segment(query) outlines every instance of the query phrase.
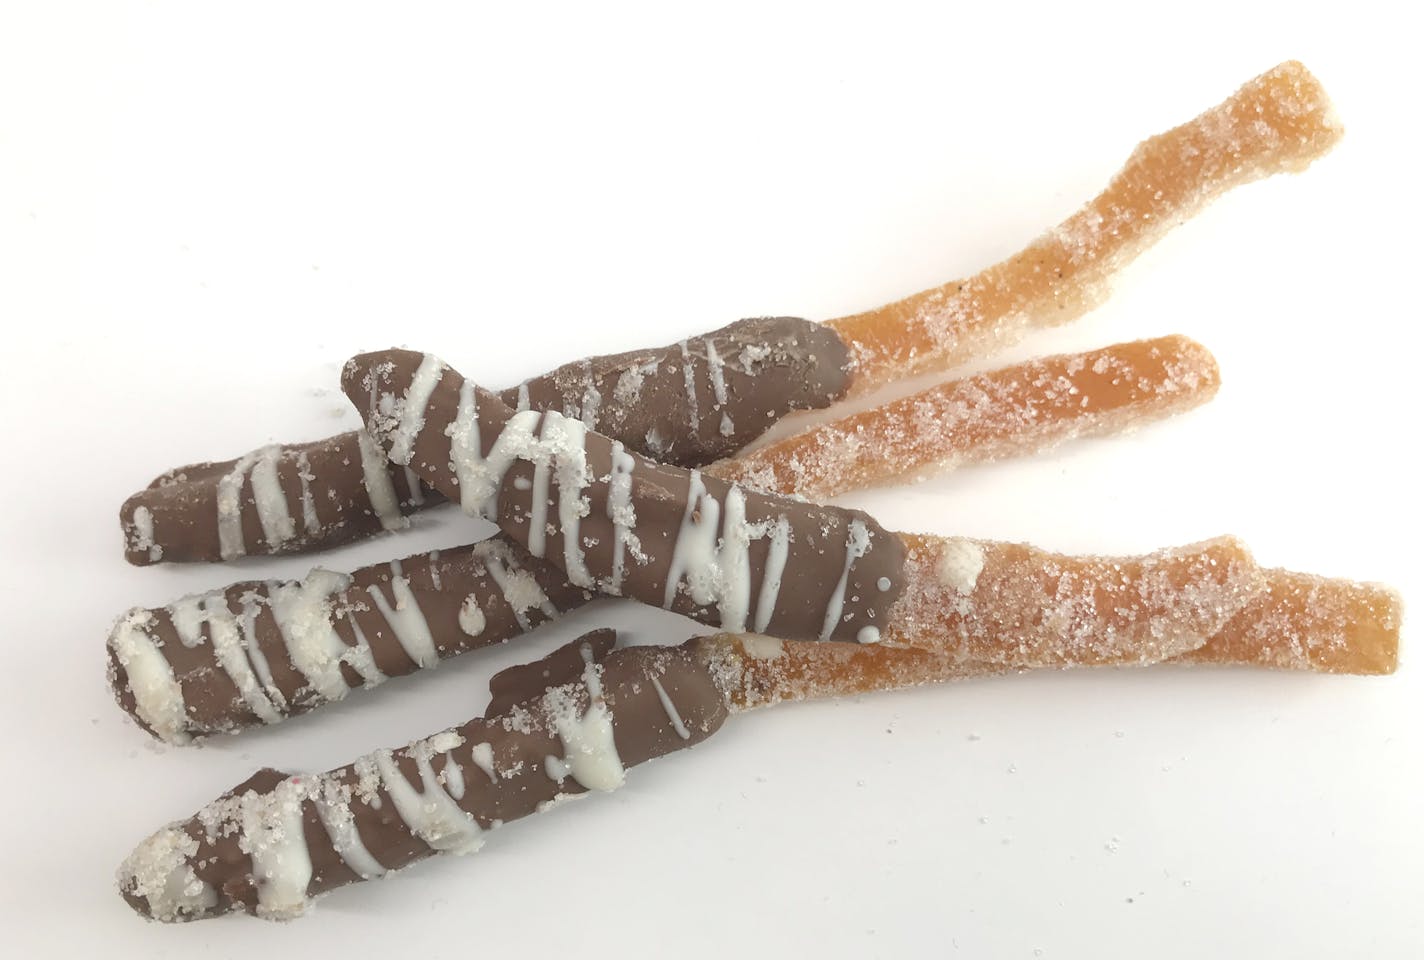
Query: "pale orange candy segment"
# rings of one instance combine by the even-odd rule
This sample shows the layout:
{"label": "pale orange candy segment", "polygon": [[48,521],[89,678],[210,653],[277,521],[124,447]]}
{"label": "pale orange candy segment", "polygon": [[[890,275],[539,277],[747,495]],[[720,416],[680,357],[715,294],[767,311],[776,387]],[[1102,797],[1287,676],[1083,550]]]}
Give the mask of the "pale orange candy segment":
{"label": "pale orange candy segment", "polygon": [[835,698],[1005,672],[1005,667],[959,662],[927,650],[806,641],[780,641],[773,638],[724,634],[701,639],[700,645],[733,709],[748,710],[784,702]]}
{"label": "pale orange candy segment", "polygon": [[[1204,644],[1186,653],[1160,658],[1173,647],[1151,641],[1136,655],[1124,648],[1071,653],[1071,665],[1149,665],[1159,662],[1247,666],[1344,674],[1377,675],[1392,673],[1396,667],[1402,604],[1398,593],[1379,585],[1329,579],[1281,570],[1263,570],[1254,594]],[[827,644],[724,635],[703,640],[734,709],[745,710],[790,701],[833,698],[1038,668],[1070,666],[1068,652],[1045,658],[1040,644],[1018,644],[1023,635],[1005,632],[990,659],[980,660],[921,649],[874,645]],[[958,644],[947,634],[944,641],[957,648]],[[1198,618],[1204,624],[1211,620],[1210,614]],[[1198,601],[1211,591],[1198,592]]]}
{"label": "pale orange candy segment", "polygon": [[880,628],[879,641],[888,646],[914,647],[943,655],[956,661],[1008,668],[1156,663],[1198,649],[1217,633],[1262,589],[1262,575],[1243,544],[1230,536],[1138,557],[1066,556],[1019,544],[901,534],[908,548],[903,594]]}
{"label": "pale orange candy segment", "polygon": [[1343,131],[1319,82],[1299,62],[1284,63],[1247,83],[1225,101],[1189,122],[1141,143],[1101,194],[1060,225],[1014,256],[971,277],[934,288],[868,312],[828,322],[850,347],[857,370],[853,390],[862,393],[911,375],[945,369],[1005,347],[1036,327],[1054,326],[1073,320],[1104,299],[1106,280],[1173,227],[1233,187],[1280,172],[1302,170],[1336,144]]}
{"label": "pale orange candy segment", "polygon": [[1390,674],[1396,669],[1403,602],[1397,592],[1381,585],[1331,579],[1276,569],[1264,571],[1265,587],[1205,645],[1178,658],[1186,662],[1247,665],[1346,674]]}
{"label": "pale orange candy segment", "polygon": [[1200,405],[1215,395],[1221,381],[1215,360],[1205,348],[1184,336],[1167,337],[1115,345],[1094,351],[1045,358],[942,384],[896,401],[823,424],[707,468],[707,473],[754,488],[820,500],[878,484],[903,482],[912,477],[969,463],[1029,454],[1078,437],[1115,433]]}

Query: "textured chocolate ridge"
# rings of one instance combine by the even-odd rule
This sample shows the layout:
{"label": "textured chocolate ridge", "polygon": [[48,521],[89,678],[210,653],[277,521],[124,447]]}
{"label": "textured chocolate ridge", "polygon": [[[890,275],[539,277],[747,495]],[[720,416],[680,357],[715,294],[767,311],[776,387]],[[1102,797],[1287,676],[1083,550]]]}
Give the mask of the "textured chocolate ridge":
{"label": "textured chocolate ridge", "polygon": [[[509,406],[556,410],[621,441],[628,449],[683,466],[699,466],[735,453],[792,410],[825,408],[849,390],[848,355],[839,338],[825,326],[792,317],[741,320],[721,329],[665,347],[592,358],[566,365],[500,394]],[[287,554],[321,549],[406,526],[406,515],[444,500],[409,472],[362,448],[361,433],[354,431],[307,443],[266,446],[233,460],[193,464],[167,471],[124,503],[120,512],[126,559],[135,564],[223,560],[247,554]]]}
{"label": "textured chocolate ridge", "polygon": [[665,607],[733,632],[752,630],[788,639],[874,640],[901,588],[905,550],[900,540],[864,513],[748,491],[700,473],[652,461],[556,412],[515,411],[430,355],[391,349],[354,358],[343,371],[343,387],[366,418],[368,429],[396,463],[406,465],[468,512],[496,521],[506,533],[564,571],[574,585]]}
{"label": "textured chocolate ridge", "polygon": [[613,650],[612,630],[585,636],[537,663],[491,681],[505,708],[398,750],[377,752],[326,774],[296,776],[264,769],[188,819],[159,831],[138,847],[119,869],[119,890],[137,912],[155,919],[180,922],[240,910],[270,919],[290,919],[306,911],[312,899],[344,885],[379,876],[439,852],[470,853],[481,847],[486,831],[590,790],[607,791],[621,785],[625,768],[697,744],[719,729],[729,712],[724,695],[693,640],[679,647],[641,647]]}
{"label": "textured chocolate ridge", "polygon": [[110,684],[119,702],[149,732],[171,743],[277,721],[344,697],[348,691],[407,674],[463,652],[507,640],[584,603],[592,594],[569,583],[552,565],[535,560],[508,538],[496,537],[474,545],[421,554],[343,574],[318,568],[300,581],[248,581],[182,599],[166,607],[131,610],[118,620],[108,639]]}

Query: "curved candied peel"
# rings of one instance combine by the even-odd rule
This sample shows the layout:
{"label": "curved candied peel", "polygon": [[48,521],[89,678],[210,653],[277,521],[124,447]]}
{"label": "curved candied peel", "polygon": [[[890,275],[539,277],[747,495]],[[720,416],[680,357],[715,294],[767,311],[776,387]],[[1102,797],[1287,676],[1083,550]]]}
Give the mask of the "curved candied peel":
{"label": "curved candied peel", "polygon": [[[1230,665],[1342,674],[1379,675],[1392,673],[1396,667],[1401,613],[1400,595],[1386,587],[1272,569],[1260,571],[1258,588],[1207,637],[1178,634],[1174,644],[1160,645],[1135,659],[1128,650],[1065,642],[1057,651],[1009,644],[981,659],[946,633],[942,639],[951,653],[905,647],[828,644],[725,634],[702,639],[703,655],[712,665],[733,710],[747,710],[788,702],[843,697],[1043,667],[1149,665],[1164,663]],[[1197,589],[1197,602],[1208,601],[1215,588]],[[1206,612],[1195,619],[1208,630],[1213,616]],[[1174,645],[1196,647],[1173,655]],[[1076,619],[1080,627],[1093,619],[1090,614]],[[1230,606],[1240,602],[1239,594],[1227,600]]]}
{"label": "curved candied peel", "polygon": [[1141,424],[1198,406],[1214,396],[1221,382],[1217,364],[1207,349],[1184,336],[1169,336],[1036,360],[935,386],[899,400],[812,427],[807,430],[707,467],[708,473],[758,489],[821,500],[879,484],[902,482],[919,474],[1041,451],[1071,439],[1128,431]]}
{"label": "curved candied peel", "polygon": [[1383,585],[1332,579],[1273,568],[1264,572],[1265,586],[1202,647],[1177,658],[1188,663],[1236,664],[1343,674],[1378,675],[1393,673],[1397,665],[1403,602],[1397,592]]}
{"label": "curved candied peel", "polygon": [[1173,227],[1233,187],[1281,172],[1298,172],[1332,148],[1344,132],[1319,81],[1301,63],[1290,60],[1248,82],[1225,101],[1187,123],[1142,142],[1102,193],[1057,227],[1014,256],[964,280],[951,282],[876,309],[827,322],[851,348],[856,368],[854,391],[863,393],[904,377],[948,368],[1007,346],[1035,327],[1056,326],[1076,318],[1103,300],[1105,281]]}
{"label": "curved candied peel", "polygon": [[927,649],[959,660],[1011,668],[1152,663],[1194,651],[1216,634],[1262,588],[1262,575],[1243,543],[1230,536],[1137,557],[1063,556],[1026,545],[918,535],[900,534],[908,547],[904,591],[881,627],[883,644]]}

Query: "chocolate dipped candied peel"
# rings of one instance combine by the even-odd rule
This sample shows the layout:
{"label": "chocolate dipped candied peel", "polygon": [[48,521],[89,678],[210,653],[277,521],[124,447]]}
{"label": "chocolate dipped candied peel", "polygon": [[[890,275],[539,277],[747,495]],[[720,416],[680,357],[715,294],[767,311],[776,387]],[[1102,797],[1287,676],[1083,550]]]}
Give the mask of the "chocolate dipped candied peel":
{"label": "chocolate dipped candied peel", "polygon": [[[697,466],[730,456],[790,412],[827,407],[847,393],[850,377],[847,353],[839,339],[823,325],[788,317],[742,320],[714,332],[661,348],[596,357],[564,366],[499,394],[503,402],[518,409],[554,410],[619,439],[627,448],[674,463]],[[140,565],[166,561],[229,560],[251,554],[282,554],[321,549],[408,525],[408,514],[444,499],[378,452],[361,430],[308,443],[266,446],[231,461],[193,464],[169,470],[127,500],[120,510],[127,560]]]}
{"label": "chocolate dipped candied peel", "polygon": [[368,430],[168,472],[122,508],[127,557],[136,564],[318,549],[405,524],[406,513],[446,499],[502,528],[494,539],[343,573],[318,569],[299,581],[252,581],[125,614],[108,637],[109,677],[120,705],[150,733],[172,744],[277,721],[480,646],[518,636],[603,594],[632,597],[731,631],[669,647],[616,648],[612,630],[590,632],[539,661],[496,674],[485,716],[395,750],[378,750],[332,772],[308,775],[264,769],[188,818],[152,834],[119,868],[119,891],[147,918],[180,922],[238,911],[280,921],[302,915],[316,897],[436,854],[478,851],[493,827],[623,783],[629,767],[705,740],[733,713],[773,704],[1033,669],[1163,664],[1241,664],[1346,673],[1388,673],[1396,667],[1401,601],[1391,589],[1261,567],[1233,537],[1132,557],[1067,557],[1026,545],[887,531],[864,513],[805,502],[960,462],[1017,454],[1185,409],[1213,395],[1219,378],[1209,353],[1177,337],[1027,363],[954,381],[749,451],[742,448],[781,416],[989,354],[1036,327],[1065,322],[1100,300],[1102,283],[1166,230],[1233,185],[1283,170],[1299,170],[1331,147],[1341,132],[1317,83],[1298,63],[1282,64],[1195,120],[1143,143],[1100,196],[1025,251],[968,279],[823,326],[785,318],[748,321],[665,348],[580,361],[500,394],[486,392],[432,356],[397,350],[355,357],[342,380]]}
{"label": "chocolate dipped candied peel", "polygon": [[[109,637],[110,680],[120,704],[149,731],[171,743],[276,721],[467,650],[508,639],[582,603],[591,595],[502,535],[486,542],[417,555],[344,574],[318,568],[300,581],[247,581],[157,607],[131,609],[117,621]],[[943,469],[948,462],[1026,453],[1083,434],[1128,427],[1202,402],[1214,394],[1218,376],[1211,354],[1185,338],[1171,337],[1030,362],[934,388],[938,424],[928,422],[921,400],[899,401],[819,426],[742,458],[718,461],[703,472],[745,485],[801,486],[827,496],[863,485],[871,477],[888,481],[920,469]],[[427,490],[407,467],[393,469],[415,489]],[[838,450],[849,454],[845,463],[831,455]]]}
{"label": "chocolate dipped candied peel", "polygon": [[194,920],[239,910],[268,919],[287,920],[305,913],[314,898],[347,884],[379,877],[436,853],[469,854],[481,849],[488,831],[589,791],[608,792],[623,784],[627,768],[701,742],[720,728],[728,713],[726,696],[694,642],[678,647],[637,647],[615,650],[612,630],[588,634],[538,662],[496,675],[490,684],[495,700],[486,716],[395,750],[377,750],[346,766],[317,775],[262,770],[186,820],[170,824],[141,843],[119,869],[120,892],[136,911],[158,921]]}
{"label": "chocolate dipped candied peel", "polygon": [[[865,312],[818,324],[785,317],[748,320],[670,346],[574,362],[499,395],[509,407],[556,411],[622,442],[625,449],[678,465],[695,468],[732,455],[792,410],[824,408],[848,395],[866,394],[901,380],[991,356],[1035,329],[1071,322],[1105,298],[1108,280],[1169,230],[1235,186],[1282,172],[1302,170],[1333,147],[1343,133],[1322,86],[1301,64],[1291,61],[1272,68],[1190,122],[1142,142],[1101,194],[1015,255],[982,271]],[[127,560],[134,564],[229,559],[247,554],[279,554],[318,549],[405,526],[405,515],[440,501],[403,470],[387,464],[354,432],[304,444],[272,445],[224,462],[195,464],[167,471],[124,503],[120,516]]]}

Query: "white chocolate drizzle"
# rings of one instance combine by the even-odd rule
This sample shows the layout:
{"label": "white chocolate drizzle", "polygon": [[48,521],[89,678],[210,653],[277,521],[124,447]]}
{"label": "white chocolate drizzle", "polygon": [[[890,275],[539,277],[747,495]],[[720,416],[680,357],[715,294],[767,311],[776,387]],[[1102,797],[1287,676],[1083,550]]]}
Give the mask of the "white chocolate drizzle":
{"label": "white chocolate drizzle", "polygon": [[464,599],[458,614],[458,623],[462,631],[469,636],[476,637],[483,633],[486,626],[486,617],[479,603],[478,593],[471,593]]}
{"label": "white chocolate drizzle", "polygon": [[598,414],[603,398],[597,387],[592,370],[592,363],[586,360],[584,363],[586,382],[581,404],[580,418],[585,427],[590,430],[596,430]]}
{"label": "white chocolate drizzle", "polygon": [[694,469],[690,471],[688,499],[673,551],[665,589],[664,608],[671,608],[684,578],[688,579],[687,592],[694,602],[700,605],[710,604],[715,597],[715,545],[720,515],[720,503],[708,493],[698,470]]}
{"label": "white chocolate drizzle", "polygon": [[133,512],[132,519],[134,536],[132,549],[137,550],[147,550],[150,562],[157,562],[162,559],[163,552],[162,547],[154,540],[154,520],[151,510],[145,506],[137,506]]}
{"label": "white chocolate drizzle", "polygon": [[670,724],[680,738],[686,740],[690,738],[691,733],[677,710],[675,705],[667,693],[657,677],[649,677],[651,682],[658,696],[660,702],[668,718]]}
{"label": "white chocolate drizzle", "polygon": [[239,847],[251,857],[253,878],[257,895],[257,916],[274,919],[290,919],[302,914],[309,904],[307,890],[314,871],[303,828],[302,807],[308,791],[298,778],[288,778],[267,794],[250,791],[240,796],[242,833],[239,838]]}
{"label": "white chocolate drizzle", "polygon": [[941,583],[964,595],[972,594],[985,564],[985,554],[982,546],[971,540],[960,538],[949,538],[943,541],[936,571]]}
{"label": "white chocolate drizzle", "polygon": [[471,750],[472,762],[487,775],[492,784],[498,782],[494,764],[493,748],[489,742],[482,742],[474,745]]}
{"label": "white chocolate drizzle", "polygon": [[198,878],[191,862],[200,847],[198,840],[176,826],[168,826],[152,835],[136,848],[120,867],[118,873],[120,884],[148,902],[150,915],[156,920],[170,921],[202,917],[217,904],[218,897],[213,887]]}
{"label": "white chocolate drizzle", "polygon": [[610,791],[622,785],[626,774],[615,744],[612,717],[603,696],[601,681],[602,667],[594,661],[590,644],[584,642],[580,647],[585,663],[582,679],[590,700],[588,708],[580,715],[578,700],[567,687],[552,688],[543,697],[543,705],[564,748],[564,757],[546,757],[545,771],[553,779],[561,781],[568,775],[588,790]]}
{"label": "white chocolate drizzle", "polygon": [[442,378],[446,368],[442,361],[430,354],[425,354],[412,378],[400,408],[399,418],[391,434],[389,459],[396,464],[410,465],[415,441],[425,423],[425,411],[431,396]]}
{"label": "white chocolate drizzle", "polygon": [[401,772],[391,751],[383,749],[372,754],[372,758],[398,814],[409,829],[433,850],[456,854],[474,853],[483,845],[483,832],[472,815],[461,808],[441,784],[431,765],[432,754],[456,748],[464,741],[458,734],[449,731],[411,745],[406,753],[415,763],[421,779],[421,790],[414,788]]}
{"label": "white chocolate drizzle", "polygon": [[700,422],[699,402],[697,397],[695,383],[695,376],[687,340],[682,340],[678,345],[682,355],[684,383],[688,404],[688,418],[689,426],[695,434]]}
{"label": "white chocolate drizzle", "polygon": [[278,469],[281,452],[281,446],[269,445],[261,450],[249,473],[254,502],[264,539],[274,553],[286,541],[295,536],[296,526],[289,509],[286,494],[281,485]]}
{"label": "white chocolate drizzle", "polygon": [[296,460],[300,489],[300,500],[302,508],[304,528],[309,535],[316,535],[321,533],[321,524],[316,510],[315,501],[311,488],[311,482],[315,479],[307,452],[303,451],[297,454]]}
{"label": "white chocolate drizzle", "polygon": [[465,782],[463,770],[459,763],[454,758],[451,752],[447,749],[444,753],[444,763],[441,775],[442,781],[447,792],[457,801],[463,798],[465,791]]}
{"label": "white chocolate drizzle", "polygon": [[346,661],[371,685],[385,679],[375,668],[369,648],[350,647],[338,636],[333,623],[333,603],[335,595],[347,589],[351,583],[350,576],[316,567],[302,581],[275,583],[268,588],[268,604],[284,639],[291,661],[315,691],[324,699],[330,701],[342,699],[349,690],[340,665]]}
{"label": "white chocolate drizzle", "polygon": [[415,506],[422,506],[425,500],[418,475],[407,465],[403,465],[404,475],[409,493],[406,503]]}
{"label": "white chocolate drizzle", "polygon": [[761,660],[772,660],[780,658],[784,652],[784,644],[781,638],[774,637],[758,634],[742,634],[740,638],[743,649],[746,654],[754,659]]}
{"label": "white chocolate drizzle", "polygon": [[279,711],[285,711],[287,704],[284,696],[276,685],[267,659],[261,648],[256,629],[256,623],[261,601],[255,592],[249,592],[241,598],[241,608],[239,620],[244,652],[269,699]]}
{"label": "white chocolate drizzle", "polygon": [[170,617],[182,643],[191,648],[202,643],[202,628],[206,624],[215,655],[220,665],[238,690],[243,700],[264,723],[277,723],[283,718],[254,672],[244,647],[237,620],[229,610],[224,594],[216,592],[212,594],[186,597],[168,607]]}
{"label": "white chocolate drizzle", "polygon": [[850,572],[855,560],[865,555],[870,548],[870,533],[863,521],[857,518],[850,521],[846,545],[846,559],[839,582],[828,603],[819,640],[825,641],[830,639],[841,618]]}
{"label": "white chocolate drizzle", "polygon": [[632,475],[636,462],[619,441],[614,441],[611,450],[611,469],[606,510],[613,527],[613,538],[611,576],[605,588],[612,594],[620,596],[625,572],[625,554],[630,554],[636,559],[646,563],[647,559],[642,553],[640,542],[633,530],[636,524],[636,513],[631,497]]}
{"label": "white chocolate drizzle", "polygon": [[390,565],[391,571],[390,587],[396,603],[392,607],[377,584],[372,584],[366,589],[382,615],[390,625],[403,651],[419,668],[432,667],[438,664],[439,658],[434,639],[425,617],[405,577],[400,560],[393,560]]}
{"label": "white chocolate drizzle", "polygon": [[746,518],[745,495],[736,484],[729,489],[723,504],[707,491],[699,470],[690,470],[689,497],[674,545],[664,596],[664,606],[670,609],[683,582],[692,601],[700,606],[716,604],[722,629],[734,632],[745,631],[751,611],[750,542],[769,536],[768,560],[758,601],[756,620],[758,631],[769,623],[777,598],[788,549],[789,524],[783,516],[774,522],[749,523]]}
{"label": "white chocolate drizzle", "polygon": [[489,575],[501,592],[503,599],[511,608],[520,627],[527,631],[532,626],[527,612],[537,608],[549,619],[557,618],[558,612],[532,573],[520,567],[514,562],[507,546],[496,539],[476,544],[473,549],[474,557],[484,565]]}
{"label": "white chocolate drizzle", "polygon": [[400,512],[398,496],[388,470],[388,462],[368,433],[361,429],[357,434],[362,463],[364,485],[366,489],[374,512],[384,528],[389,531],[405,528],[410,523]]}
{"label": "white chocolate drizzle", "polygon": [[545,414],[537,447],[524,454],[535,463],[530,506],[528,545],[531,555],[545,557],[550,476],[558,486],[558,529],[562,532],[565,574],[573,584],[584,587],[594,587],[594,581],[586,564],[579,536],[580,520],[589,513],[589,502],[582,492],[590,481],[585,448],[586,427],[580,422],[551,411]]}
{"label": "white chocolate drizzle", "polygon": [[723,436],[731,436],[734,431],[734,424],[726,409],[728,393],[723,370],[724,363],[717,351],[714,343],[710,338],[703,341],[706,350],[709,370],[709,379],[712,387],[717,408],[722,411],[720,427],[720,431]]}
{"label": "white chocolate drizzle", "polygon": [[466,380],[461,387],[456,418],[444,431],[450,439],[451,464],[460,490],[462,510],[469,515],[495,521],[499,489],[508,470],[520,453],[530,449],[534,443],[533,431],[541,416],[537,411],[523,409],[510,417],[494,442],[488,455],[483,455],[476,396],[473,382]]}
{"label": "white chocolate drizzle", "polygon": [[323,777],[319,792],[315,798],[316,811],[335,851],[342,861],[362,878],[367,880],[382,876],[388,871],[369,851],[360,837],[350,806],[351,789],[332,777]]}
{"label": "white chocolate drizzle", "polygon": [[778,517],[769,532],[768,552],[758,598],[754,629],[759,633],[764,632],[769,625],[775,610],[789,553],[790,523],[784,515]]}
{"label": "white chocolate drizzle", "polygon": [[247,549],[241,521],[241,494],[248,472],[262,454],[262,449],[248,453],[238,460],[229,472],[219,479],[216,490],[216,506],[220,553],[222,560],[234,559],[246,555]]}
{"label": "white chocolate drizzle", "polygon": [[135,610],[126,615],[117,626],[111,641],[116,657],[125,670],[129,688],[135,700],[135,711],[143,722],[165,741],[180,744],[189,742],[191,738],[185,728],[186,708],[181,688],[158,644],[145,628],[154,620],[152,614],[145,610]]}

